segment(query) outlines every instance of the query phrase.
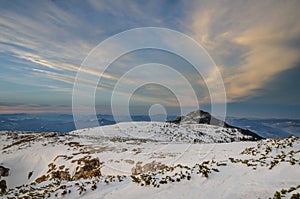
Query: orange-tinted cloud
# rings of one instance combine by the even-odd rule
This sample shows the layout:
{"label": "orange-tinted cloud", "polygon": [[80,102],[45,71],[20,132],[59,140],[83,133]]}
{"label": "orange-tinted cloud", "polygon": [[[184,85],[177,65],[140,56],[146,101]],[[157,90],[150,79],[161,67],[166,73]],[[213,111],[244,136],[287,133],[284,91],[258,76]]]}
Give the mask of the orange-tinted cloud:
{"label": "orange-tinted cloud", "polygon": [[[257,94],[255,90],[261,88],[277,74],[287,69],[294,67],[296,63],[300,61],[300,46],[295,45],[300,41],[299,34],[300,36],[300,11],[299,13],[300,2],[296,1],[239,1],[228,3],[224,1],[203,1],[196,4],[190,25],[193,37],[208,50],[212,57],[220,67],[223,75],[229,101],[237,101]],[[210,81],[213,81],[213,77]]]}

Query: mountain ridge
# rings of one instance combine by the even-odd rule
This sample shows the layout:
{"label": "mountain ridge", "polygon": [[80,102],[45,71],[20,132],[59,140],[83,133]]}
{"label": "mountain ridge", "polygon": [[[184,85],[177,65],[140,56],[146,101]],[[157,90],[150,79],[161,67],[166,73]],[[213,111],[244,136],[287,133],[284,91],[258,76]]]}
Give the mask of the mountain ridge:
{"label": "mountain ridge", "polygon": [[255,140],[259,140],[264,138],[255,133],[247,129],[245,129],[238,127],[230,125],[224,121],[218,119],[214,117],[208,112],[201,110],[197,110],[192,112],[191,112],[183,116],[180,116],[174,120],[170,121],[168,121],[169,123],[182,124],[204,124],[216,126],[233,129],[236,129],[243,134],[246,135],[252,136],[254,139]]}

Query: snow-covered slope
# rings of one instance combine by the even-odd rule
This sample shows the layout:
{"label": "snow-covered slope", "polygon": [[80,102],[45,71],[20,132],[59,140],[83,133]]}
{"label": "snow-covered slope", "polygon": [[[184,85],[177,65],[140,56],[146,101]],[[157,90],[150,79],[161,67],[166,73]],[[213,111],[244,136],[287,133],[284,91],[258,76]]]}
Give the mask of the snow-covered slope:
{"label": "snow-covered slope", "polygon": [[[198,134],[193,129],[213,129],[205,125],[171,126],[174,124],[152,123],[139,123],[139,127],[130,123],[123,123],[119,126],[110,126],[76,131],[66,135],[58,135],[54,133],[12,133],[4,132],[0,133],[0,146],[1,150],[0,165],[5,168],[9,168],[9,175],[0,177],[0,190],[3,198],[15,197],[42,198],[149,198],[267,198],[279,195],[286,198],[296,197],[300,190],[300,140],[295,137],[283,139],[270,139],[253,142],[211,143],[205,144],[192,141]],[[219,134],[215,135],[211,132],[214,136],[210,139],[205,135],[205,142],[221,139]],[[179,139],[171,139],[167,136],[169,131]],[[4,180],[8,189],[3,189]],[[171,125],[166,128],[161,129],[164,125]],[[226,131],[223,136],[228,136]],[[105,132],[104,136],[100,132]]]}
{"label": "snow-covered slope", "polygon": [[70,134],[81,136],[99,137],[112,137],[126,139],[142,139],[154,141],[175,142],[184,142],[191,143],[195,142],[200,143],[213,143],[230,142],[244,140],[255,140],[255,138],[249,135],[245,135],[241,133],[238,129],[232,128],[225,128],[223,127],[205,124],[182,124],[180,125],[172,123],[154,122],[127,122],[125,123],[118,123],[118,124],[94,128],[77,130],[69,133]]}

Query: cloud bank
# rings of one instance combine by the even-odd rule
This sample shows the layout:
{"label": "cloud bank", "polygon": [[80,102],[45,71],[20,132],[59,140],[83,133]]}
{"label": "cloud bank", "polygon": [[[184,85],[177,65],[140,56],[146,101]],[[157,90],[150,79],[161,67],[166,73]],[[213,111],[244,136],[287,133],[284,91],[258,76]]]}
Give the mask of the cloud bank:
{"label": "cloud bank", "polygon": [[[0,40],[1,96],[0,102],[10,102],[23,103],[23,98],[29,103],[45,100],[43,96],[48,95],[48,102],[54,101],[66,104],[71,95],[72,88],[75,76],[83,60],[97,44],[110,36],[128,29],[149,26],[165,27],[180,31],[190,36],[205,48],[215,61],[222,74],[227,92],[228,102],[245,102],[263,98],[263,94],[272,87],[272,82],[279,84],[277,79],[288,71],[298,71],[293,69],[297,67],[300,62],[300,2],[295,0],[283,1],[276,0],[256,1],[163,1],[148,1],[147,3],[139,1],[131,1],[127,3],[120,1],[75,1],[71,2],[63,1],[34,1],[30,3],[23,1],[4,1],[0,2]],[[197,88],[199,103],[207,104],[210,100],[204,81],[199,75],[195,75],[188,64],[169,56],[161,56],[157,53],[150,53],[130,55],[119,60],[112,66],[113,70],[109,70],[102,74],[103,82],[98,85],[98,90],[104,94],[99,97],[99,104],[106,104],[115,83],[130,66],[144,63],[155,58],[163,63],[172,65],[190,78],[193,88]],[[152,87],[146,87],[134,97],[148,104],[151,97],[148,90]],[[288,102],[297,104],[299,100],[290,92],[285,92],[277,89],[276,92],[285,94]],[[215,82],[216,71],[211,71],[211,75],[205,81],[211,83]],[[90,76],[100,76],[96,69],[83,71]],[[176,103],[171,97],[162,95],[171,105]],[[150,93],[156,101],[159,93],[154,91]],[[85,82],[87,87],[93,83],[87,78]],[[8,111],[10,107],[1,106],[2,110]],[[129,78],[125,84],[135,84]],[[179,83],[170,77],[169,82]],[[264,98],[273,103],[270,97]],[[12,93],[11,89],[19,92]]]}

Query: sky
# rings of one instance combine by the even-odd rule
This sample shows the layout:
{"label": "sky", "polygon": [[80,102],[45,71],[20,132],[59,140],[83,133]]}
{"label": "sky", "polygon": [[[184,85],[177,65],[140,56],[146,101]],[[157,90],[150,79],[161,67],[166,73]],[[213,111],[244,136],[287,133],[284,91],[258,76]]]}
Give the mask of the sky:
{"label": "sky", "polygon": [[[76,75],[83,61],[98,44],[116,34],[133,28],[150,27],[168,28],[185,34],[200,44],[213,60],[222,77],[226,91],[228,115],[240,117],[267,118],[300,118],[300,11],[300,1],[296,0],[237,1],[233,0],[207,1],[173,1],[169,0],[137,1],[71,0],[67,1],[51,0],[0,0],[0,113],[39,113],[44,112],[71,113],[72,105],[72,93]],[[139,51],[131,52],[120,57],[111,64],[104,74],[99,74],[96,69],[84,73],[100,78],[104,81],[98,85],[95,97],[97,113],[106,114],[111,112],[111,97],[117,81],[135,66],[154,62],[171,66],[189,80],[191,87],[196,93],[199,105],[204,109],[209,109],[211,100],[206,83],[216,81],[214,72],[208,77],[196,74],[191,63],[171,53],[159,50],[146,49]],[[148,65],[146,71],[140,71],[133,76],[126,76],[123,86],[129,88],[149,76],[157,78],[153,84],[142,85],[132,93],[128,93],[130,101],[130,111],[134,114],[143,114],[154,104],[160,104],[166,107],[168,114],[177,114],[180,100],[176,99],[176,93],[185,94],[187,100],[183,100],[182,105],[188,107],[190,103],[186,85],[166,72],[154,70],[155,66]],[[155,83],[160,79],[164,79],[176,87],[176,91]],[[85,78],[86,87],[92,84],[89,78]],[[166,39],[166,42],[175,43]]]}

